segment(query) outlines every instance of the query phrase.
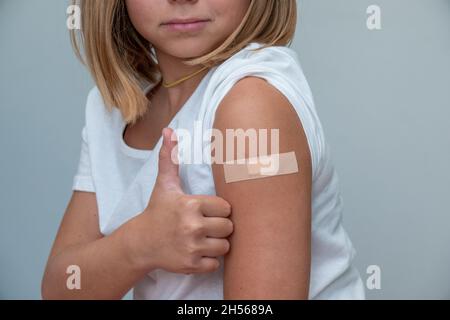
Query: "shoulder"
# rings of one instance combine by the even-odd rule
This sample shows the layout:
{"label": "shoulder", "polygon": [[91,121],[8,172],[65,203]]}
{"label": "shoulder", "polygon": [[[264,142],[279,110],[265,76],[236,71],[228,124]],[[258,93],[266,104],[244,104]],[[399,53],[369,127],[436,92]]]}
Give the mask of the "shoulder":
{"label": "shoulder", "polygon": [[[302,69],[296,51],[286,46],[269,46],[265,48],[263,44],[256,42],[252,42],[221,64],[215,71],[209,84],[215,94],[220,98],[224,97],[231,89],[236,92],[251,92],[251,90],[263,87],[267,89],[263,94],[275,94],[274,88],[282,94],[296,107],[300,107],[310,112],[315,113],[314,102],[310,88]],[[239,81],[247,77],[257,77],[266,80],[267,84],[256,80],[249,80]]]}
{"label": "shoulder", "polygon": [[[246,77],[237,82],[220,103],[217,110],[214,122],[213,127],[223,133],[230,129],[235,130],[244,130],[249,135],[255,132],[257,148],[261,151],[261,146],[272,153],[285,153],[294,151],[298,161],[307,167],[311,167],[311,159],[307,136],[294,107],[290,102],[283,94],[267,81],[261,78],[250,76],[252,77]],[[245,158],[253,157],[249,153],[251,145],[251,141],[246,145]],[[229,137],[225,137],[225,145],[231,144],[231,141],[226,141]],[[263,139],[262,135],[267,135]]]}
{"label": "shoulder", "polygon": [[286,125],[286,122],[292,121],[292,116],[295,116],[295,112],[290,103],[281,92],[264,79],[254,76],[248,76],[237,81],[225,96],[219,105],[215,118],[216,124],[228,125],[232,125],[240,127],[261,127]]}
{"label": "shoulder", "polygon": [[102,149],[103,154],[107,152],[106,145],[112,145],[111,139],[116,136],[123,124],[122,118],[120,112],[117,108],[113,107],[110,112],[105,104],[99,89],[95,86],[90,89],[87,95],[85,106],[84,122],[85,122],[84,128],[86,137],[90,145],[97,146]]}
{"label": "shoulder", "polygon": [[114,121],[119,115],[118,109],[114,107],[109,109],[105,104],[101,93],[97,86],[93,86],[89,91],[87,95],[85,109],[85,113],[86,123],[90,126],[97,126],[103,123],[103,124]]}
{"label": "shoulder", "polygon": [[89,90],[87,97],[87,101],[92,104],[103,104],[103,100],[100,91],[96,85]]}
{"label": "shoulder", "polygon": [[324,137],[320,120],[316,111],[311,90],[302,70],[297,55],[293,49],[287,47],[275,46],[260,48],[262,45],[258,43],[252,43],[224,63],[228,64],[223,66],[221,72],[216,72],[221,79],[215,79],[211,85],[215,90],[214,99],[208,100],[213,102],[211,114],[216,114],[211,117],[216,122],[207,124],[219,127],[280,128],[280,135],[292,137],[283,141],[297,141],[305,146],[304,150],[309,149],[313,168],[316,172],[323,152]]}
{"label": "shoulder", "polygon": [[86,115],[93,114],[91,113],[96,113],[106,108],[100,91],[97,86],[93,86],[89,91],[87,95],[85,113],[86,111]]}
{"label": "shoulder", "polygon": [[257,68],[260,70],[271,71],[276,71],[282,74],[287,72],[290,74],[297,69],[301,69],[297,53],[289,47],[285,46],[265,46],[264,44],[257,42],[252,42],[222,63],[222,65],[217,69],[221,72],[217,72],[223,76],[227,76],[230,72],[232,73],[238,69],[247,70]]}
{"label": "shoulder", "polygon": [[266,62],[272,60],[276,60],[280,58],[286,60],[290,63],[294,63],[298,58],[296,51],[291,48],[287,46],[266,46],[265,44],[257,42],[251,42],[240,51],[241,56],[248,60],[254,60],[254,62],[259,62],[257,61]]}

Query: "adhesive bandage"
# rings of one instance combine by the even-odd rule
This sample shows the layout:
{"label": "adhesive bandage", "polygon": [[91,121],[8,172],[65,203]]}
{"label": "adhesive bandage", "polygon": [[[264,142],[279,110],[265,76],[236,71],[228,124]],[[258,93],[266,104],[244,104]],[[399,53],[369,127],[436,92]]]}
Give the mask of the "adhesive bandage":
{"label": "adhesive bandage", "polygon": [[247,159],[228,161],[224,163],[224,174],[226,183],[263,178],[272,176],[276,176],[295,173],[299,171],[296,156],[294,151],[291,152],[255,157]]}

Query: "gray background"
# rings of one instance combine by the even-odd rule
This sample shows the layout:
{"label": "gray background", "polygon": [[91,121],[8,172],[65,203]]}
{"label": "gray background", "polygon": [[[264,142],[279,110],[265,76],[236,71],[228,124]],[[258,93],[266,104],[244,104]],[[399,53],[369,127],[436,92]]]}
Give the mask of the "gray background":
{"label": "gray background", "polygon": [[[367,265],[379,265],[382,271],[381,290],[367,290],[368,299],[450,298],[449,204],[450,190],[450,126],[450,0],[301,0],[300,5],[300,18],[294,45],[315,96],[316,103],[340,176],[345,205],[345,225],[357,250],[356,264],[365,280]],[[0,145],[2,154],[0,168],[0,298],[39,299],[41,278],[49,250],[61,218],[71,194],[71,184],[79,158],[85,101],[88,91],[93,85],[89,76],[73,55],[65,25],[67,1],[53,0],[0,0]],[[373,3],[382,8],[382,30],[370,31],[366,28],[366,8]]]}

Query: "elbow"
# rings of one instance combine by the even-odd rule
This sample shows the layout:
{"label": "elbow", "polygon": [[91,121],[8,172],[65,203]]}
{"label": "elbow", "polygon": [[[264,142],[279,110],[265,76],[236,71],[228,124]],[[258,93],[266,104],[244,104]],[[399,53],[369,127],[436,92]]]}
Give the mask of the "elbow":
{"label": "elbow", "polygon": [[49,300],[50,298],[50,294],[48,286],[44,275],[44,277],[41,282],[41,296],[42,300]]}
{"label": "elbow", "polygon": [[58,295],[57,294],[54,289],[54,287],[52,283],[51,276],[52,272],[51,271],[51,261],[49,261],[44,272],[41,282],[41,289],[40,287],[41,292],[41,296],[43,300],[50,300],[59,299]]}
{"label": "elbow", "polygon": [[48,275],[47,269],[46,269],[42,278],[41,283],[41,296],[43,300],[51,300],[52,293],[51,290],[49,283],[48,277],[47,273]]}

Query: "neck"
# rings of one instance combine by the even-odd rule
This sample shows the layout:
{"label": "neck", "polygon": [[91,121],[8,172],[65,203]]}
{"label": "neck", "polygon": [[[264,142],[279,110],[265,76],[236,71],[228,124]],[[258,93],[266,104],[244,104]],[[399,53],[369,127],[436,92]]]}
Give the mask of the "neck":
{"label": "neck", "polygon": [[[193,93],[203,78],[207,73],[209,69],[206,69],[192,77],[172,87],[168,88],[161,87],[162,96],[171,113],[175,113]],[[160,69],[162,77],[166,83],[171,83],[196,72],[203,67],[201,66],[189,66],[182,63],[182,60],[164,53],[155,49],[155,51]]]}

